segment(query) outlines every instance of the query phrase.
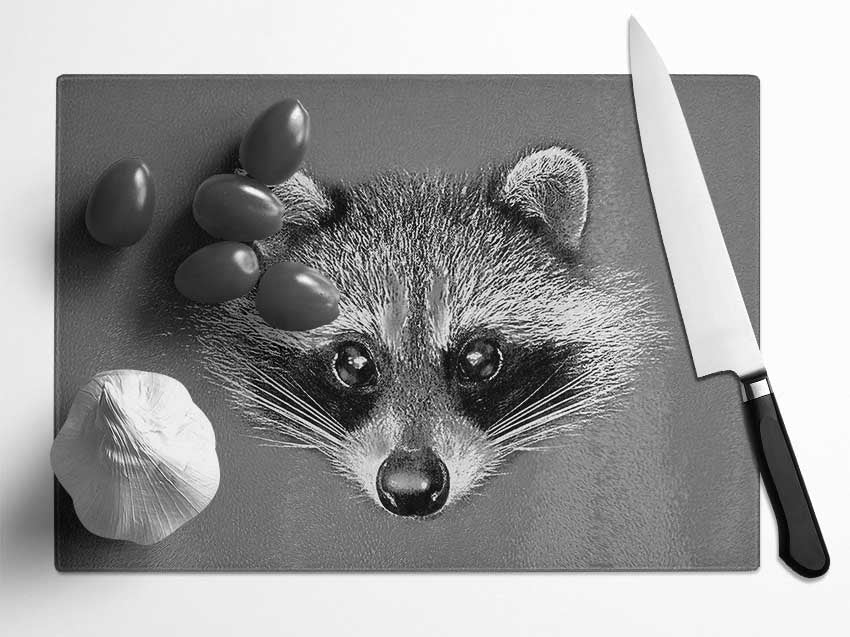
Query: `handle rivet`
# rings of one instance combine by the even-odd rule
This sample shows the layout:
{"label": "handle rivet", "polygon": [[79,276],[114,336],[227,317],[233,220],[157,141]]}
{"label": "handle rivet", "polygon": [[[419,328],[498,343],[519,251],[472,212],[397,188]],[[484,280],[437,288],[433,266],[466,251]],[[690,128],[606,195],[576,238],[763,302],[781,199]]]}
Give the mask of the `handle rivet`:
{"label": "handle rivet", "polygon": [[748,402],[773,393],[767,377],[764,377],[757,380],[751,381],[741,381],[742,398],[744,402]]}

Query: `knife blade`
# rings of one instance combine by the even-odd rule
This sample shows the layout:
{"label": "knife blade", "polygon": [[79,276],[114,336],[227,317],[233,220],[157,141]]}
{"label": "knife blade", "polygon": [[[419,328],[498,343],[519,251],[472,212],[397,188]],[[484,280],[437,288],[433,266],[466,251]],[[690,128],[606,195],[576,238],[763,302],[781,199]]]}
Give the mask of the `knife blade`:
{"label": "knife blade", "polygon": [[719,372],[733,372],[740,380],[751,441],[777,521],[780,558],[802,577],[819,577],[829,569],[829,556],[815,514],[767,376],[765,367],[736,278],[690,133],[669,73],[654,46],[635,18],[629,20],[629,52],[633,91],[640,138],[652,197],[674,288],[697,378]]}

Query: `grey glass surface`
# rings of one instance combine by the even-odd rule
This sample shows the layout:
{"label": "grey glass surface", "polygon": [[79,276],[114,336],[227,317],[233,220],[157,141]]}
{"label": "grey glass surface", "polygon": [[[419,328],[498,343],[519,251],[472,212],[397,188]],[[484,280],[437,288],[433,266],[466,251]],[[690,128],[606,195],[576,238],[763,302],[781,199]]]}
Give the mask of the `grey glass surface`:
{"label": "grey glass surface", "polygon": [[[696,381],[666,266],[640,150],[628,76],[311,77],[260,76],[118,77],[75,76],[59,78],[58,90],[57,185],[56,426],[60,425],[77,389],[98,371],[121,367],[163,372],[183,381],[215,426],[222,472],[221,487],[213,503],[200,516],[158,545],[145,547],[93,537],[78,522],[66,492],[56,489],[56,564],[62,570],[303,570],[752,569],[758,566],[758,478],[747,443],[736,380],[727,374]],[[208,241],[190,216],[193,191],[208,175],[233,170],[240,136],[263,107],[287,95],[299,98],[311,112],[313,135],[306,162],[314,175],[329,181],[366,179],[380,171],[470,172],[515,158],[524,148],[555,143],[577,148],[590,162],[590,219],[586,237],[588,259],[640,274],[650,284],[671,343],[643,370],[619,412],[546,449],[518,455],[474,496],[434,519],[416,523],[392,517],[354,492],[317,453],[260,447],[218,389],[202,378],[198,347],[179,310],[180,300],[171,283],[174,269],[188,253]],[[750,316],[758,327],[758,142],[758,80],[741,76],[691,76],[674,78]],[[125,155],[144,158],[156,178],[157,208],[153,228],[140,243],[122,251],[99,246],[87,236],[83,219],[87,194],[103,169]]]}

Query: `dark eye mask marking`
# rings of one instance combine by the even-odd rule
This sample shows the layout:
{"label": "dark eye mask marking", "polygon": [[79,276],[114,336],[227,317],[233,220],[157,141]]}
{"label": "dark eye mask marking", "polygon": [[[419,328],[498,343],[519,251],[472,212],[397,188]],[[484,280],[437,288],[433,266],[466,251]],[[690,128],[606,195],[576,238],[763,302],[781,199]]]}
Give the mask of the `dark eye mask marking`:
{"label": "dark eye mask marking", "polygon": [[[282,348],[273,354],[269,353],[256,363],[270,379],[290,388],[292,392],[311,403],[319,406],[347,430],[353,431],[359,428],[374,406],[377,396],[377,383],[380,376],[374,359],[360,360],[345,363],[346,374],[351,373],[350,379],[364,381],[368,378],[368,382],[358,388],[342,385],[334,367],[339,351],[345,345],[357,344],[359,342],[347,339],[322,348],[306,352],[294,349]],[[254,378],[252,382],[276,395],[275,389],[261,379]],[[272,420],[276,417],[269,409],[263,409]],[[358,352],[347,350],[356,360]],[[287,401],[286,397],[281,397],[280,401]]]}
{"label": "dark eye mask marking", "polygon": [[[463,353],[448,354],[447,367],[450,387],[462,410],[485,430],[507,415],[525,401],[520,409],[532,406],[536,401],[545,399],[548,395],[571,382],[580,372],[578,361],[579,348],[575,345],[550,344],[531,348],[501,342],[499,346],[499,367],[487,382],[470,383],[451,375],[451,370],[463,367],[459,359]],[[569,400],[576,390],[569,390],[557,397],[558,402]],[[554,402],[529,409],[529,416],[553,405]]]}

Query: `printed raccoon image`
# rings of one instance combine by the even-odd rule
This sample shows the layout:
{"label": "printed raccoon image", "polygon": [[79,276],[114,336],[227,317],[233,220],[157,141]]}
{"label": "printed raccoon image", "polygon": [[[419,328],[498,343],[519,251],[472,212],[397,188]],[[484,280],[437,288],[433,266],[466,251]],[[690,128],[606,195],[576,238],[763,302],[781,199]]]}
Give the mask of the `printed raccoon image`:
{"label": "printed raccoon image", "polygon": [[200,316],[205,357],[213,377],[225,387],[260,439],[272,445],[315,449],[381,507],[398,516],[426,518],[461,500],[500,468],[510,455],[571,432],[602,416],[616,417],[640,366],[650,363],[659,332],[649,293],[636,275],[589,262],[582,250],[590,202],[587,164],[576,152],[556,146],[526,154],[511,167],[482,172],[472,177],[388,174],[357,185],[321,186],[302,172],[273,189],[285,207],[287,222],[280,234],[254,244],[264,266],[281,261],[299,261],[322,272],[340,289],[340,316],[331,324],[306,332],[287,332],[269,327],[256,312],[252,296],[204,310]]}

